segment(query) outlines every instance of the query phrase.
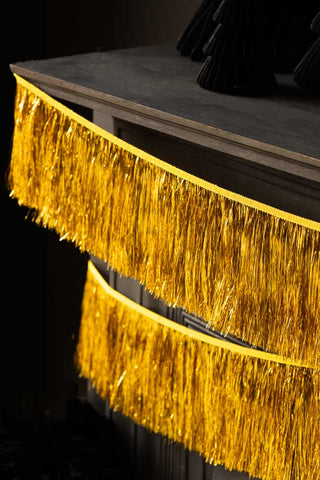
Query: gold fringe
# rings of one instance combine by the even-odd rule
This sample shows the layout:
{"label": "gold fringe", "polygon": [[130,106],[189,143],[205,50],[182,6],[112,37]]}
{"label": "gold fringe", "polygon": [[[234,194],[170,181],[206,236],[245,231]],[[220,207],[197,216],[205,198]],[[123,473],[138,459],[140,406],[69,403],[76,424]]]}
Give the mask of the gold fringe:
{"label": "gold fringe", "polygon": [[320,224],[282,211],[228,191],[182,171],[120,140],[76,114],[21,78],[17,77],[14,139],[9,177],[10,194],[32,210],[35,222],[58,232],[61,238],[73,241],[81,250],[93,253],[124,275],[138,279],[150,292],[170,305],[180,306],[206,320],[209,326],[226,334],[230,333],[253,345],[310,364],[319,365],[320,271]]}
{"label": "gold fringe", "polygon": [[84,376],[89,377],[102,397],[108,399],[112,408],[120,411],[137,423],[183,444],[188,449],[197,451],[209,462],[223,465],[227,468],[246,472],[263,480],[318,480],[320,468],[319,371],[285,364],[288,360],[224,342],[174,323],[138,305],[110,288],[90,262],[88,270],[83,300],[81,328],[77,352],[77,364]]}

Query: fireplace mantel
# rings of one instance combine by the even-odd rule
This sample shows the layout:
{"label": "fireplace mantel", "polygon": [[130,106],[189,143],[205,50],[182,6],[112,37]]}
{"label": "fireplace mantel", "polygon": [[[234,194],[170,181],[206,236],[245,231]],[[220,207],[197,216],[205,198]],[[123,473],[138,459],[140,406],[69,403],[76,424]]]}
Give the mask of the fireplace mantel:
{"label": "fireplace mantel", "polygon": [[[277,93],[261,98],[240,97],[215,93],[200,89],[195,80],[201,64],[180,56],[173,45],[157,45],[123,50],[90,53],[12,64],[11,70],[30,81],[59,100],[84,113],[97,124],[127,141],[168,162],[218,185],[281,209],[315,220],[320,221],[320,93],[305,91],[296,86],[289,75],[277,74],[278,88]],[[128,440],[128,447],[141,465],[141,472],[147,473],[147,478],[174,480],[222,479],[231,480],[244,479],[248,476],[206,465],[197,454],[185,452],[181,446],[167,443],[157,435],[153,435],[118,414],[106,412],[112,416],[119,429]],[[177,321],[176,313],[150,296],[137,282],[118,276],[116,272],[109,271],[107,276],[111,285],[134,300]],[[193,318],[177,319],[191,325]],[[101,266],[99,259],[94,259],[97,266]]]}

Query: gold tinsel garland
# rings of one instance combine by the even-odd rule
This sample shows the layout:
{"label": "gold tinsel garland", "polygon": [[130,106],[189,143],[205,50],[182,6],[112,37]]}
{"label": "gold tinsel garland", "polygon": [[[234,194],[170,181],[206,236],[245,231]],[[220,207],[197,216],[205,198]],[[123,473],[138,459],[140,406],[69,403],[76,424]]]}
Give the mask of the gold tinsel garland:
{"label": "gold tinsel garland", "polygon": [[319,480],[320,465],[319,371],[290,364],[292,360],[264,352],[234,345],[191,330],[164,318],[137,304],[112,289],[101,276],[94,266],[89,262],[82,307],[82,318],[77,353],[77,364],[83,375],[90,378],[101,397],[108,399],[112,408],[120,410],[137,423],[184,444],[186,448],[197,451],[211,463],[222,464],[227,468],[246,472],[263,480]]}
{"label": "gold tinsel garland", "polygon": [[61,238],[73,241],[81,250],[90,252],[106,261],[120,273],[140,281],[155,295],[171,305],[180,306],[206,320],[209,326],[224,333],[229,333],[263,349],[319,366],[320,314],[320,224],[276,209],[223,189],[180,170],[122,141],[73,112],[21,78],[17,77],[14,138],[9,176],[10,195],[33,211],[33,219],[39,224],[57,231]]}

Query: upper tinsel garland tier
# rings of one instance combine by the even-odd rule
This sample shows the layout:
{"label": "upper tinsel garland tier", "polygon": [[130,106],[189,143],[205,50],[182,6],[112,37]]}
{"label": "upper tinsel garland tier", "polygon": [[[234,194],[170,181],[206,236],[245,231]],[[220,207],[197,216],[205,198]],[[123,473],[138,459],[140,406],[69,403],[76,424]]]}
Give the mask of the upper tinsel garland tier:
{"label": "upper tinsel garland tier", "polygon": [[319,371],[292,364],[292,359],[232,344],[195,331],[164,318],[137,304],[110,288],[90,262],[83,298],[81,326],[77,351],[77,364],[82,374],[90,379],[100,395],[108,399],[112,409],[118,409],[137,423],[183,444],[186,448],[197,451],[210,462],[224,465],[228,468],[246,472],[263,480],[319,480],[320,465]]}
{"label": "upper tinsel garland tier", "polygon": [[124,142],[76,114],[21,78],[17,77],[15,124],[9,180],[11,195],[30,208],[37,223],[57,231],[61,238],[73,241],[81,250],[90,252],[107,262],[119,272],[142,282],[148,290],[168,304],[180,306],[206,320],[211,327],[225,333],[229,333],[263,349],[312,364],[319,364],[320,316],[320,224],[271,207],[226,190],[180,170]]}

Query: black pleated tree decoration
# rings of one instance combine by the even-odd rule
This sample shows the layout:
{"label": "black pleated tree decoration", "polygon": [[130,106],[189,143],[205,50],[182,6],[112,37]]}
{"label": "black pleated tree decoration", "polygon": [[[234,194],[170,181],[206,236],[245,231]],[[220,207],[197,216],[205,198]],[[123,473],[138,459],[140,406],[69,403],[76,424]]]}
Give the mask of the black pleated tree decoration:
{"label": "black pleated tree decoration", "polygon": [[214,14],[222,0],[203,0],[189,24],[178,40],[176,47],[181,55],[190,57],[193,61],[203,61],[205,58],[204,47],[212,33],[216,24],[214,18]]}
{"label": "black pleated tree decoration", "polygon": [[311,23],[310,27],[312,32],[317,36],[316,40],[312,44],[300,61],[294,70],[293,75],[294,80],[300,87],[305,88],[320,89],[320,10]]}
{"label": "black pleated tree decoration", "polygon": [[249,95],[264,95],[276,90],[277,84],[274,73],[273,60],[273,44],[274,34],[272,24],[272,10],[271,3],[263,0],[222,0],[214,16],[214,20],[217,24],[205,50],[206,58],[199,73],[197,81],[200,86],[206,89],[219,92]]}

